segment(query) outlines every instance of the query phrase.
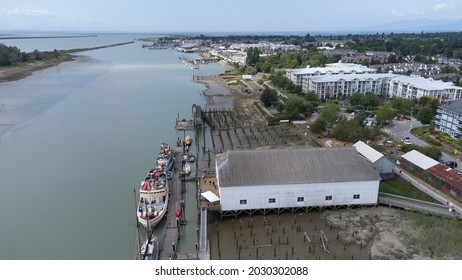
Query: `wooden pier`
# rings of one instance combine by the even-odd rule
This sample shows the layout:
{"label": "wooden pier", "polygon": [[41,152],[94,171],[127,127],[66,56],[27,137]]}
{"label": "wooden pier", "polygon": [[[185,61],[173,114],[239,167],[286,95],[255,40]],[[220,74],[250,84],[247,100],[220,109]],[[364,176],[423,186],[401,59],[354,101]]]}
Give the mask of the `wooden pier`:
{"label": "wooden pier", "polygon": [[[164,237],[162,241],[160,255],[161,260],[177,259],[178,255],[178,242],[180,238],[180,226],[185,223],[184,214],[184,202],[182,198],[182,187],[180,171],[174,172],[174,173],[169,191],[170,195],[169,196],[168,210],[167,215],[166,228],[164,232]],[[175,147],[175,164],[181,163],[183,155],[182,147]],[[182,211],[180,217],[175,216],[178,210]]]}

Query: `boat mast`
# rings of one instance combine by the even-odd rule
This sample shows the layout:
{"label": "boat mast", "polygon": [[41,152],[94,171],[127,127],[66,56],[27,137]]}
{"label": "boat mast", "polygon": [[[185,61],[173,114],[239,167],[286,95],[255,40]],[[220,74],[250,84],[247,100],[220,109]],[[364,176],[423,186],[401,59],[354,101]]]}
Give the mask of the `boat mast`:
{"label": "boat mast", "polygon": [[[137,227],[138,239],[138,248],[137,252],[141,252],[141,245],[140,228],[140,224],[138,220],[137,211],[138,211],[137,207],[136,198],[136,190],[134,187],[134,193],[135,211],[135,215]],[[137,257],[135,258],[138,258],[138,253],[137,253]]]}

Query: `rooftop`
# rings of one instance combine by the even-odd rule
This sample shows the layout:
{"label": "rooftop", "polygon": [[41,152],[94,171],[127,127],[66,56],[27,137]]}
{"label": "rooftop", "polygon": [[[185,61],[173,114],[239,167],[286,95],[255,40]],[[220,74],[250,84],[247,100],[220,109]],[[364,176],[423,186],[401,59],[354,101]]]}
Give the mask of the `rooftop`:
{"label": "rooftop", "polygon": [[358,141],[353,145],[356,149],[358,153],[359,153],[366,158],[371,162],[374,163],[381,158],[385,156],[365,143],[361,141]]}
{"label": "rooftop", "polygon": [[305,68],[299,69],[294,69],[286,70],[292,73],[301,75],[306,74],[313,74],[317,72],[321,74],[325,74],[329,73],[335,74],[343,72],[346,73],[350,73],[354,72],[358,73],[371,72],[375,72],[378,70],[371,68],[362,65],[350,63],[343,63],[339,62],[339,63],[326,64],[326,67],[317,67],[311,68],[309,65]]}
{"label": "rooftop", "polygon": [[235,186],[266,185],[297,184],[308,183],[323,183],[357,181],[369,181],[380,180],[378,173],[370,162],[359,154],[354,147],[348,148],[324,148],[290,149],[254,150],[230,151],[216,156],[217,169],[220,187]]}
{"label": "rooftop", "polygon": [[364,81],[369,79],[374,80],[387,78],[391,79],[397,76],[396,74],[369,74],[365,73],[367,74],[351,74],[329,75],[324,75],[311,78],[312,81],[317,82],[336,82],[341,80],[348,81],[353,81],[355,80]]}
{"label": "rooftop", "polygon": [[413,85],[415,87],[420,88],[426,90],[437,90],[458,89],[462,89],[461,87],[454,86],[451,82],[444,82],[440,80],[427,79],[422,77],[415,77],[400,75],[396,75],[393,79],[393,81],[396,81],[401,83]]}
{"label": "rooftop", "polygon": [[403,158],[415,165],[424,170],[426,170],[438,164],[440,164],[439,162],[415,150],[413,150],[401,156]]}
{"label": "rooftop", "polygon": [[462,114],[462,99],[457,99],[459,100],[449,101],[445,104],[439,107],[442,109],[447,110],[453,112],[455,112],[459,114]]}

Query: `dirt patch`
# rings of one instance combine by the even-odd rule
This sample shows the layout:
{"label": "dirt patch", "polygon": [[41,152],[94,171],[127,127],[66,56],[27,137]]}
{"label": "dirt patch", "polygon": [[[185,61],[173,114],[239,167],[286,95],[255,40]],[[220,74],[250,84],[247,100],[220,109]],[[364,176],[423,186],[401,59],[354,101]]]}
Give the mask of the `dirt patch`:
{"label": "dirt patch", "polygon": [[70,58],[58,61],[38,61],[22,66],[14,66],[4,67],[0,68],[0,82],[9,82],[19,80],[31,75],[33,72],[41,70],[55,66],[62,62],[72,60],[70,56]]}

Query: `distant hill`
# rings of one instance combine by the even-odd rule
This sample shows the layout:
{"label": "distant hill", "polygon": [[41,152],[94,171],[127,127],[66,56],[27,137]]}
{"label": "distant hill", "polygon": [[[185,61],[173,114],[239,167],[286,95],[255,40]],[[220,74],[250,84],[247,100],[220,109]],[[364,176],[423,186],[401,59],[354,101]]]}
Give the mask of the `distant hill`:
{"label": "distant hill", "polygon": [[462,32],[462,19],[457,21],[446,21],[438,20],[420,19],[418,20],[402,20],[393,22],[386,24],[359,28],[354,31],[359,32],[365,32],[369,33],[382,32],[412,32],[414,33],[423,31],[426,32]]}

